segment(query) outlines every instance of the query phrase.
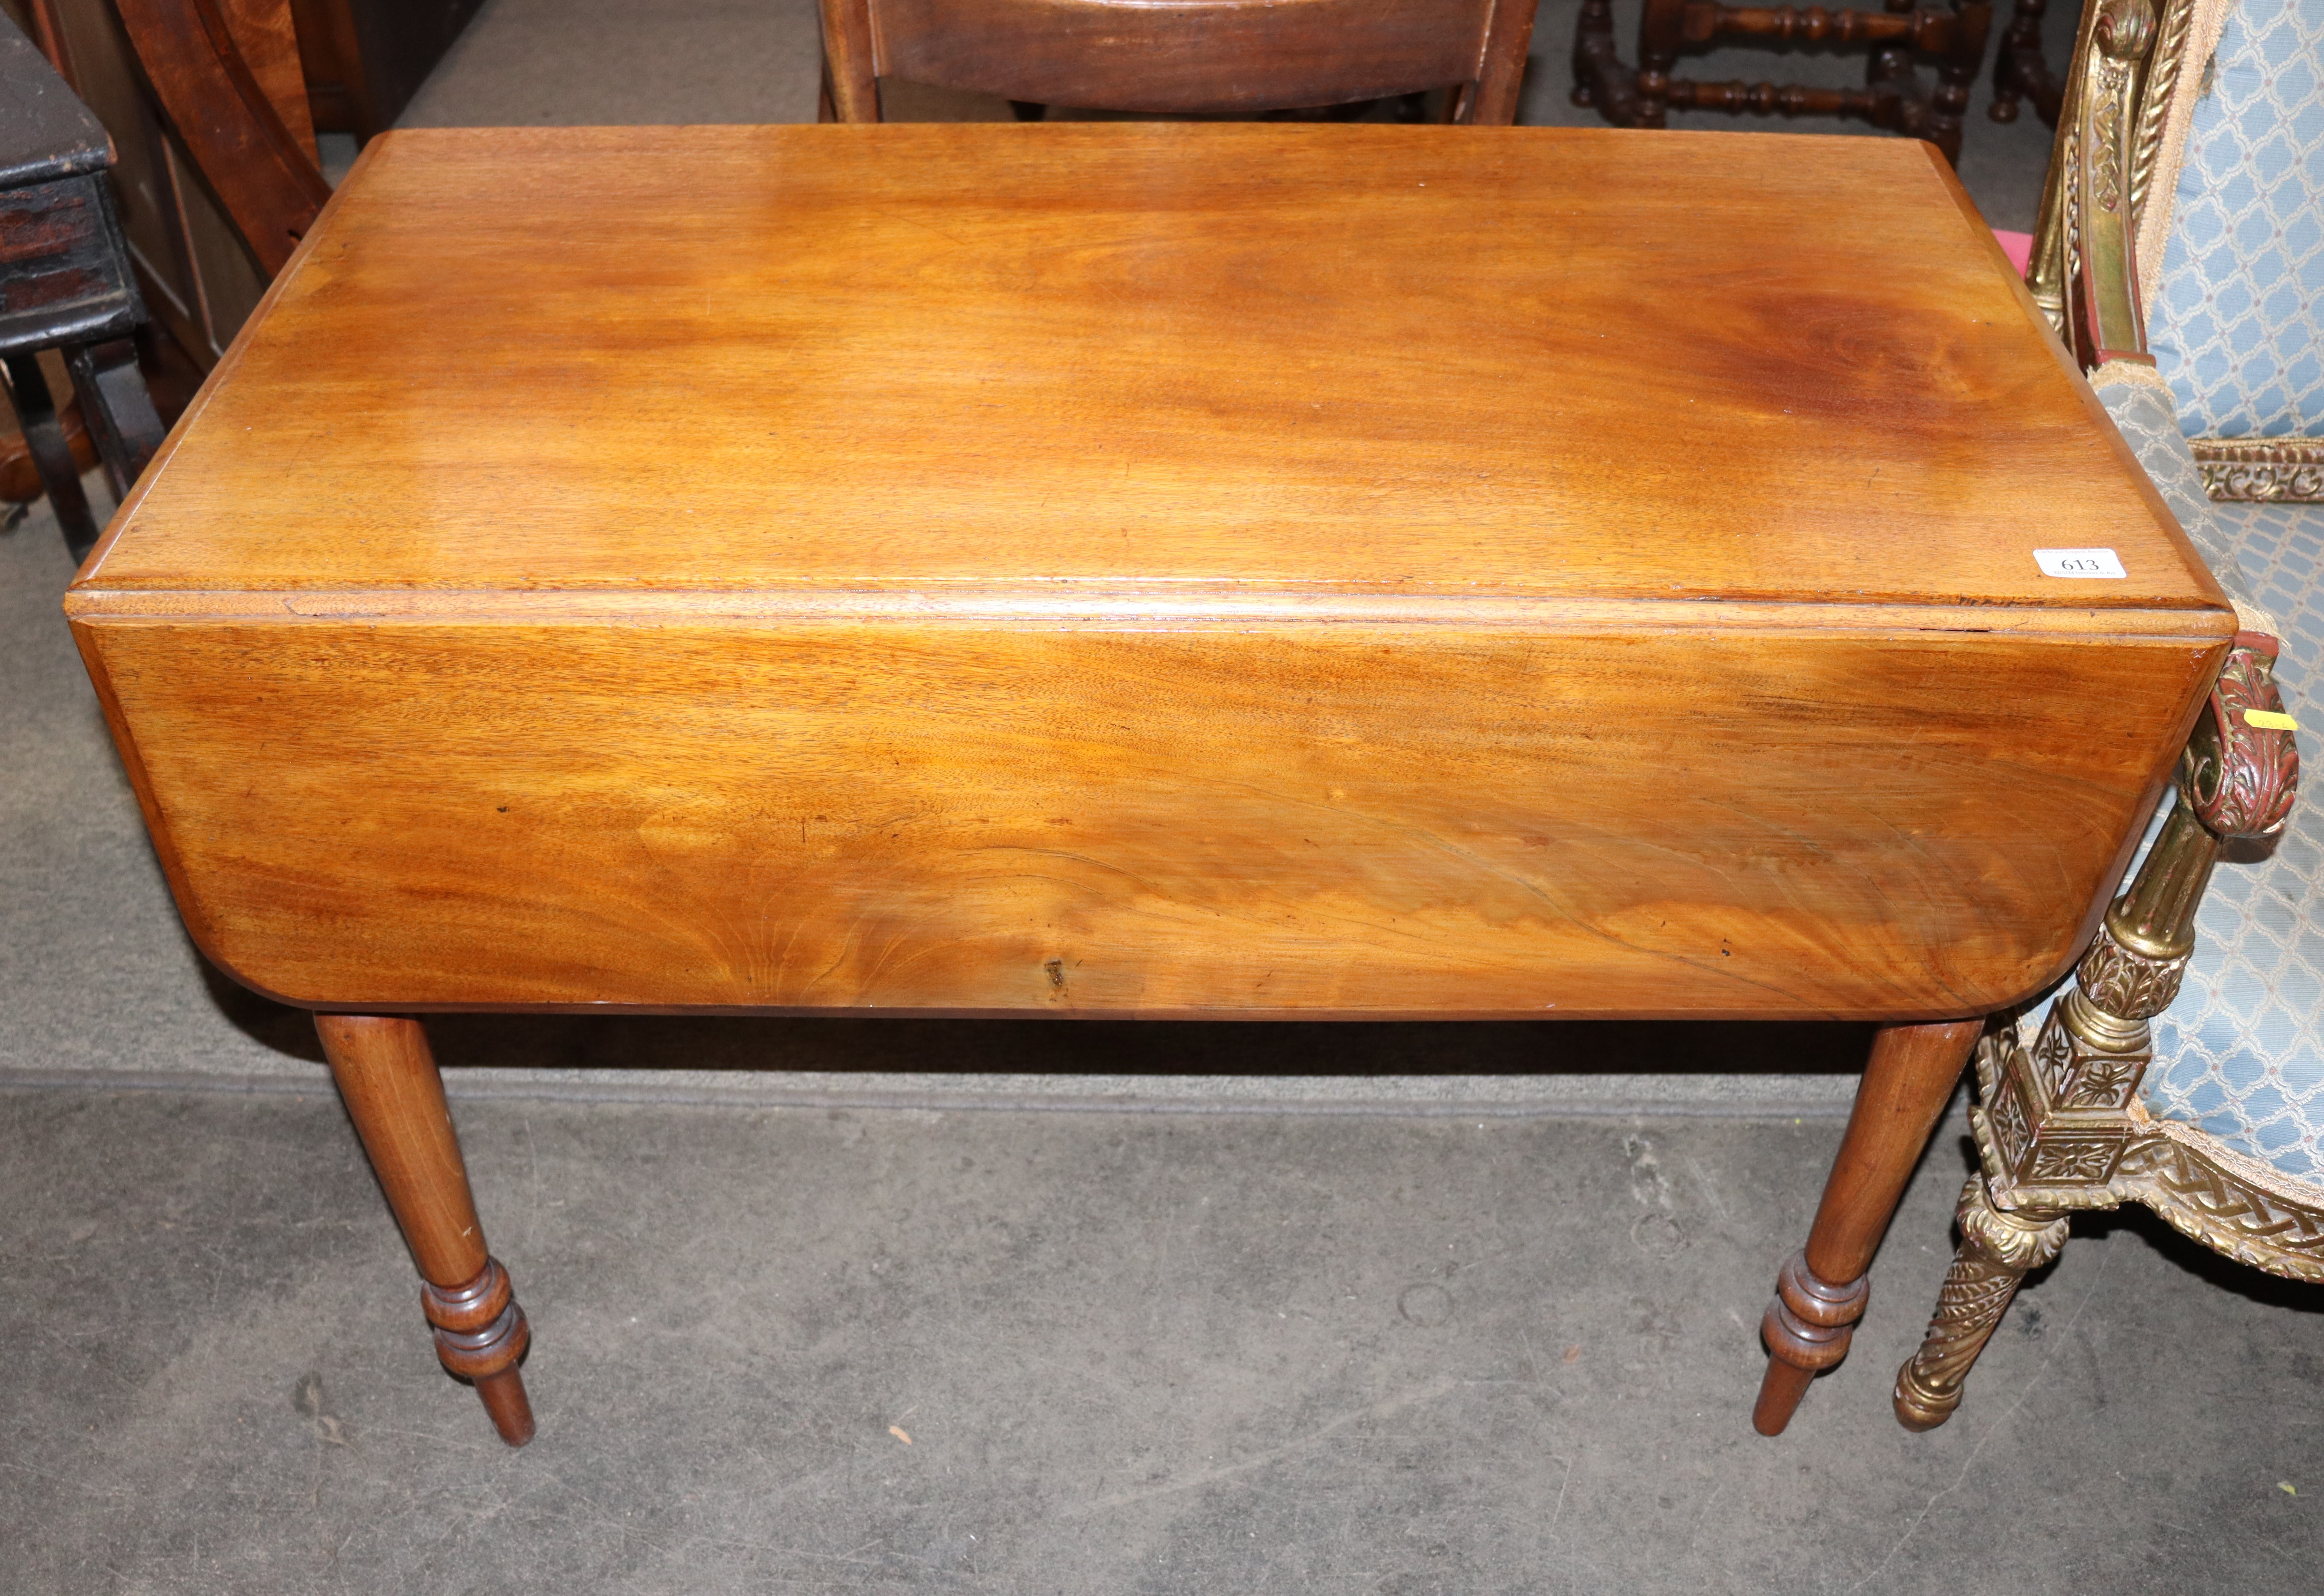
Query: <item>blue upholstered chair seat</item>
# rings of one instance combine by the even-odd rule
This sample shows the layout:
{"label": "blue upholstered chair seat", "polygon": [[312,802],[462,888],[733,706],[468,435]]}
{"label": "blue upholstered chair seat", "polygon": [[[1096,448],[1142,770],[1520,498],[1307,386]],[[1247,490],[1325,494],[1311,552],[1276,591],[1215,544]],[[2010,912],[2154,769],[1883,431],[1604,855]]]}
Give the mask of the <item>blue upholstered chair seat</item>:
{"label": "blue upholstered chair seat", "polygon": [[[2155,1054],[2141,1095],[2149,1114],[2199,1126],[2230,1149],[2299,1180],[2324,1186],[2324,803],[2304,794],[2272,855],[2258,863],[2222,862],[2197,914],[2197,944],[2180,999],[2154,1021]],[[2165,392],[2154,386],[2105,383],[2098,392],[2157,486],[2230,593],[2273,616],[2282,645],[2276,673],[2289,708],[2323,702],[2308,688],[2324,674],[2324,506],[2211,503]]]}
{"label": "blue upholstered chair seat", "polygon": [[2324,0],[2242,0],[2226,21],[2206,90],[2195,103],[2162,264],[2160,290],[2149,308],[2148,346],[2175,392],[2181,427],[2197,438],[2324,437]]}

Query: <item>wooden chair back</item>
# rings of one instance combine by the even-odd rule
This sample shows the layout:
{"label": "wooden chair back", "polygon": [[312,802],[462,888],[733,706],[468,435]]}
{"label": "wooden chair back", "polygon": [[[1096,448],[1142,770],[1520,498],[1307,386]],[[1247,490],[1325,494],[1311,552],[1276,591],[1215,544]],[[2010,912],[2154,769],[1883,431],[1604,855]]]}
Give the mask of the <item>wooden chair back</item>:
{"label": "wooden chair back", "polygon": [[268,276],[279,272],[330,193],[321,173],[289,0],[115,0],[121,21],[164,117]]}
{"label": "wooden chair back", "polygon": [[827,115],[844,122],[881,121],[879,78],[891,78],[1030,103],[1135,112],[1251,114],[1268,110],[1327,106],[1452,87],[1451,121],[1506,125],[1513,121],[1533,19],[1533,0],[1192,0],[1159,5],[1117,0],[822,0]]}

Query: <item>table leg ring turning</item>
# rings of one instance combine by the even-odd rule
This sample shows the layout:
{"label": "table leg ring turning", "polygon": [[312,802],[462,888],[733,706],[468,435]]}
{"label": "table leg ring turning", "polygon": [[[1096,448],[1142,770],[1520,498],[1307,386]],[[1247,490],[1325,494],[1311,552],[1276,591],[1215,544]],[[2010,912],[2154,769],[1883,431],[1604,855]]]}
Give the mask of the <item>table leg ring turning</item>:
{"label": "table leg ring turning", "polygon": [[1868,1296],[1868,1275],[1838,1286],[1820,1278],[1810,1269],[1803,1251],[1794,1254],[1780,1269],[1776,1293],[1763,1318],[1761,1333],[1771,1359],[1755,1423],[1764,1435],[1780,1433],[1812,1375],[1840,1362],[1849,1350],[1854,1325],[1864,1313]]}
{"label": "table leg ring turning", "polygon": [[521,1446],[531,1438],[535,1425],[517,1365],[529,1343],[530,1329],[521,1307],[514,1301],[508,1274],[498,1259],[488,1258],[484,1269],[471,1280],[451,1288],[422,1284],[422,1309],[434,1332],[438,1357],[448,1372],[473,1381],[503,1441]]}

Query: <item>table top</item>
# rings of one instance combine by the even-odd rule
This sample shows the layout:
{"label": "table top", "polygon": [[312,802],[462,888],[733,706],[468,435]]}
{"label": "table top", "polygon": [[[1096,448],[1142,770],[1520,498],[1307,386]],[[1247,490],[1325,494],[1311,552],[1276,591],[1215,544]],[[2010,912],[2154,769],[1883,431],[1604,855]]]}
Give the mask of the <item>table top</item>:
{"label": "table top", "polygon": [[[402,131],[375,140],[127,510],[84,589],[136,590],[711,593],[886,589],[1406,596],[1707,599],[2216,611],[2221,600],[2042,321],[1941,159],[1914,141],[1548,129],[1219,125],[949,125]],[[2125,580],[2060,581],[2036,567],[2034,546],[2116,549]]]}

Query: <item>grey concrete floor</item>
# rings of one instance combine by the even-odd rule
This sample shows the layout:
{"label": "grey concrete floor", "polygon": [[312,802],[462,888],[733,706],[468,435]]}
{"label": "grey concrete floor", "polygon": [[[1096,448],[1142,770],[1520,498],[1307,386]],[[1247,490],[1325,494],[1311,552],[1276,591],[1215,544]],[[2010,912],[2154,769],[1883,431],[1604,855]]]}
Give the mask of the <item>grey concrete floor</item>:
{"label": "grey concrete floor", "polygon": [[1851,1359],[1818,1384],[1786,1436],[1759,1439],[1746,1419],[1761,1362],[1753,1332],[1775,1264],[1800,1238],[1839,1127],[1832,1121],[1431,1119],[715,1109],[536,1102],[464,1103],[460,1118],[488,1232],[532,1316],[538,1439],[517,1453],[493,1441],[475,1398],[433,1367],[406,1260],[337,1107],[327,1096],[0,1092],[0,1590],[51,1592],[960,1591],[1095,1592],[2310,1592],[2324,1546],[2318,1297],[2222,1265],[2136,1218],[2089,1223],[2013,1313],[1952,1425],[1915,1437],[1889,1417],[1886,1388],[1942,1273],[1945,1223],[1966,1163],[1958,1136],[1942,1138],[1904,1204]]}

